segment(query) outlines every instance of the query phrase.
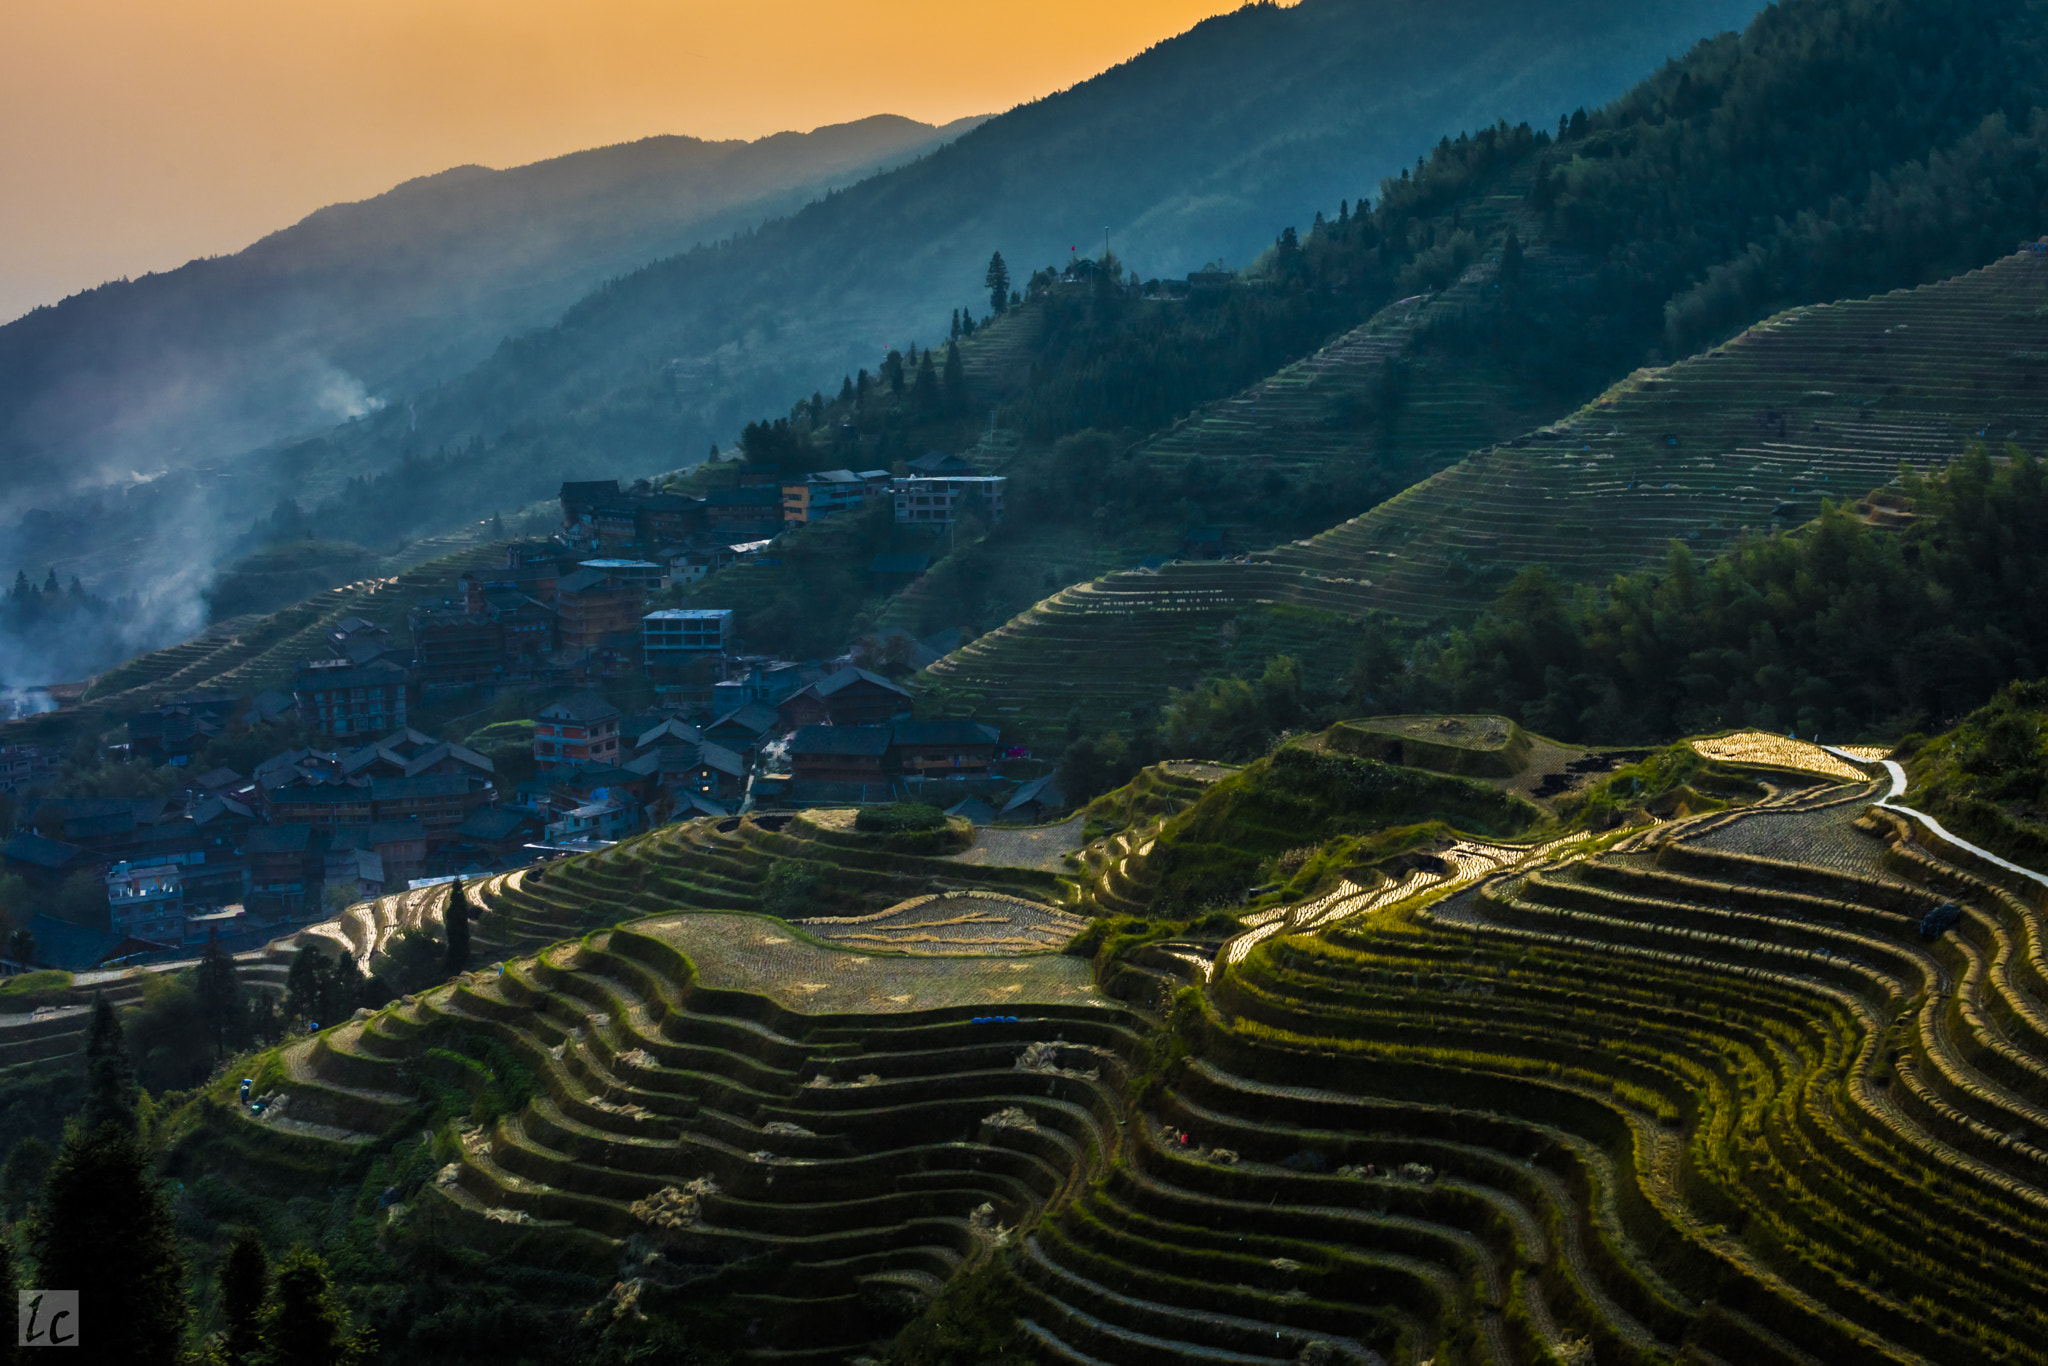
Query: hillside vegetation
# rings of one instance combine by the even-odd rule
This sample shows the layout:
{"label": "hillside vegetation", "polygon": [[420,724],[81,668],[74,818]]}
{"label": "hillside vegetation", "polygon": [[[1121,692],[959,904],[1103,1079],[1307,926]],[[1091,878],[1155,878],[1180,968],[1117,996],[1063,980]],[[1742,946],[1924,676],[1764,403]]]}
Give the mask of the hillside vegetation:
{"label": "hillside vegetation", "polygon": [[[1813,746],[1753,735],[1672,748],[1584,783],[1563,817],[1528,823],[1494,779],[1452,778],[1294,743],[1245,771],[1163,764],[1098,804],[1063,876],[898,854],[833,814],[690,824],[470,891],[484,950],[508,960],[250,1061],[273,1117],[246,1114],[224,1080],[159,1121],[189,1222],[304,1228],[282,1195],[318,1174],[348,1211],[314,1239],[385,1344],[424,1286],[471,1273],[479,1299],[463,1341],[447,1311],[422,1312],[406,1352],[475,1360],[524,1336],[567,1360],[601,1360],[635,1342],[715,1359],[1161,1363],[1225,1351],[1248,1363],[2040,1362],[2048,1154],[2029,1138],[2044,1096],[2048,1027],[2035,1018],[2032,902],[1924,846],[1907,818],[1867,808],[1885,784]],[[1063,956],[1015,937],[1046,893],[1105,913]],[[1185,908],[1178,870],[1276,878],[1227,911]],[[1921,749],[1965,755],[2028,695]],[[892,878],[949,887],[870,912],[848,893],[887,899]],[[599,928],[538,952],[514,944],[594,920]],[[830,937],[885,926],[905,937],[865,950]],[[690,909],[603,925],[680,893]],[[781,896],[813,859],[816,895]],[[1433,802],[1442,822],[1401,825]],[[1951,901],[1961,922],[1925,930]],[[1533,844],[1485,834],[1521,825]]]}
{"label": "hillside vegetation", "polygon": [[[2026,539],[2037,515],[2033,462],[1998,468],[1982,454],[1944,479],[1898,473],[1941,469],[1973,445],[2019,450],[2048,441],[2038,398],[2048,268],[2025,252],[1950,283],[1783,315],[1679,366],[1638,373],[1564,421],[1477,454],[1325,534],[1227,564],[1171,564],[1155,574],[1122,574],[1067,589],[933,667],[944,706],[1014,706],[1030,725],[1048,727],[1081,706],[1093,725],[1117,725],[1203,674],[1251,668],[1234,641],[1271,638],[1333,676],[1353,667],[1352,685],[1380,705],[1505,710],[1543,732],[1619,742],[1735,723],[1849,731],[1935,724],[1976,703],[2033,655]],[[1408,650],[1401,638],[1446,619],[1471,630]],[[1147,643],[1112,672],[1094,668],[1117,640]],[[1798,539],[1783,537],[1831,503],[1841,508]],[[1361,632],[1355,622],[1381,614],[1398,620]]]}

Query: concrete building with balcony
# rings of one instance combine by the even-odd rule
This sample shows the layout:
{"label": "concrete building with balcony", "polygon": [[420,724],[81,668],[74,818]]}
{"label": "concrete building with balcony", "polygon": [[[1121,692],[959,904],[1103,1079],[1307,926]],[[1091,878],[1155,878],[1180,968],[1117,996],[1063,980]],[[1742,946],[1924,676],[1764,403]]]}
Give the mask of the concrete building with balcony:
{"label": "concrete building with balcony", "polygon": [[182,869],[177,863],[140,867],[125,862],[114,864],[107,874],[110,932],[170,945],[179,941],[184,931],[184,894]]}
{"label": "concrete building with balcony", "polygon": [[416,702],[416,689],[411,672],[388,659],[377,658],[359,665],[345,659],[316,660],[301,667],[293,682],[293,698],[300,719],[321,733],[335,736],[379,734],[406,726],[408,708]]}
{"label": "concrete building with balcony", "polygon": [[645,662],[649,670],[679,666],[711,654],[723,654],[731,647],[734,637],[734,612],[730,609],[665,609],[648,614],[642,618],[642,637]]}
{"label": "concrete building with balcony", "polygon": [[595,693],[581,692],[543,707],[535,720],[534,753],[537,767],[543,772],[587,766],[612,766],[620,762],[620,711]]}
{"label": "concrete building with balcony", "polygon": [[991,524],[1004,517],[1007,476],[958,475],[928,476],[913,475],[892,480],[895,522],[899,524],[949,525],[970,508]]}

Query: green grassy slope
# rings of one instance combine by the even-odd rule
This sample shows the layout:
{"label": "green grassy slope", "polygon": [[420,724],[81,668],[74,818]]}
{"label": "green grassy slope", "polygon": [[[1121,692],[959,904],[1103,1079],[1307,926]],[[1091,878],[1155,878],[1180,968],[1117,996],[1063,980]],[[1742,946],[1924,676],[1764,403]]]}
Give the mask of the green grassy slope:
{"label": "green grassy slope", "polygon": [[1353,618],[1381,610],[1419,622],[1466,617],[1485,605],[1521,569],[1544,563],[1566,578],[1593,582],[1652,563],[1672,538],[1709,555],[1744,533],[1806,521],[1824,498],[1851,501],[1892,479],[1901,464],[1937,468],[1981,435],[2036,445],[2047,438],[2048,263],[2024,252],[1944,284],[1789,312],[1677,366],[1639,372],[1574,414],[1513,443],[1489,447],[1330,532],[1224,564],[1175,564],[1153,575],[1122,574],[1066,589],[934,666],[929,675],[948,704],[967,698],[1009,709],[1027,731],[1043,732],[1077,705],[1099,723],[1236,662],[1228,634],[1247,631],[1328,654]]}

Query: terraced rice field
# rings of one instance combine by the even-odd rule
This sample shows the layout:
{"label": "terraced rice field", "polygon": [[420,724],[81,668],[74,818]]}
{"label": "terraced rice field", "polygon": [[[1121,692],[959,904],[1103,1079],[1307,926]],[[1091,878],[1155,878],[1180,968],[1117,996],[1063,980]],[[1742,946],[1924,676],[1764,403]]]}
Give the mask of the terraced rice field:
{"label": "terraced rice field", "polygon": [[[818,879],[812,916],[869,916],[915,896],[938,891],[1014,891],[1021,901],[1052,907],[1075,896],[1073,884],[1050,870],[889,853],[878,838],[853,832],[849,813],[824,811],[795,816],[706,818],[672,824],[601,851],[522,869],[464,884],[472,919],[473,957],[478,961],[514,955],[623,919],[682,910],[763,912],[768,870],[779,860],[801,860]],[[337,918],[302,931],[299,939],[350,953],[366,969],[408,928],[439,935],[449,894],[446,884],[357,903]]]}
{"label": "terraced rice field", "polygon": [[416,1109],[405,1061],[439,1038],[483,1035],[507,1045],[538,1078],[541,1092],[516,1115],[460,1133],[459,1156],[413,1198],[434,1202],[481,1248],[543,1243],[568,1261],[607,1271],[632,1258],[636,1280],[680,1276],[682,1268],[750,1259],[759,1270],[730,1298],[759,1360],[841,1362],[888,1333],[962,1266],[985,1257],[1048,1202],[1065,1197],[1095,1159],[1120,1147],[1116,1095],[1142,1022],[1094,993],[1086,963],[1071,958],[875,958],[800,941],[778,922],[750,916],[705,914],[655,918],[522,958],[321,1035],[287,1053],[280,1119],[230,1115],[226,1134],[260,1162],[358,1151]]}
{"label": "terraced rice field", "polygon": [[[1903,841],[1872,874],[1888,845],[1853,825],[1871,788],[1861,782],[1638,834],[1605,851],[1564,846],[1515,859],[1431,904],[1404,888],[1340,888],[1313,904],[1279,909],[1249,952],[1228,951],[1205,997],[1209,1037],[1148,1111],[1114,1170],[1035,1232],[1017,1266],[1030,1333],[1049,1361],[1324,1360],[1426,1361],[1959,1362],[2048,1360],[2048,1153],[2040,1146],[2048,1073],[2038,910]],[[1915,934],[1919,913],[1961,889],[1972,902],[1962,930],[1933,944]]]}
{"label": "terraced rice field", "polygon": [[987,827],[977,830],[973,847],[949,857],[950,861],[963,864],[1019,867],[1051,872],[1065,871],[1069,857],[1081,848],[1084,818],[1078,814],[1060,823],[1035,827]]}
{"label": "terraced rice field", "polygon": [[1812,774],[1839,781],[1852,782],[1864,779],[1864,774],[1817,744],[1762,731],[1745,731],[1728,735],[1692,740],[1691,747],[1705,758],[1740,765],[1762,766]]}
{"label": "terraced rice field", "polygon": [[793,923],[807,932],[832,943],[870,951],[891,951],[924,955],[1038,952],[1057,950],[1088,926],[1084,918],[1046,905],[996,893],[968,891],[925,895],[869,916],[802,919]]}
{"label": "terraced rice field", "polygon": [[1578,413],[1504,445],[1489,445],[1366,513],[1309,539],[1250,555],[1244,562],[1174,563],[1153,574],[1123,573],[1068,587],[934,665],[927,675],[947,695],[1008,709],[1026,732],[1054,727],[1075,706],[1100,725],[1224,665],[1231,635],[1253,622],[1272,634],[1272,654],[1289,647],[1313,656],[1343,642],[1344,623],[1376,609],[1419,621],[1460,618],[1481,609],[1520,569],[1539,564],[1590,582],[1656,563],[1674,539],[1710,556],[1742,533],[1798,524],[1815,514],[1821,497],[1852,501],[1893,479],[1900,464],[1937,469],[1975,439],[2040,447],[2048,440],[2048,262],[2024,253],[1939,285],[1791,311],[1679,365],[1636,374]]}
{"label": "terraced rice field", "polygon": [[1098,1005],[1106,1002],[1095,990],[1087,962],[1046,954],[1044,945],[989,944],[980,952],[924,953],[913,958],[878,956],[866,945],[845,941],[845,947],[807,942],[782,922],[762,917],[691,915],[637,922],[633,929],[670,945],[690,959],[702,987],[758,992],[786,1009],[807,1014],[894,1013],[979,1006]]}
{"label": "terraced rice field", "polygon": [[[757,1360],[840,1361],[868,1353],[961,1268],[994,1262],[1025,1353],[1055,1363],[1706,1363],[1710,1366],[2048,1362],[2048,963],[2034,891],[1942,862],[1896,813],[1869,814],[1876,773],[1791,784],[1750,808],[1522,847],[1464,839],[1377,881],[1361,873],[1308,901],[1258,910],[1225,946],[1151,945],[1132,970],[1196,992],[1157,996],[1176,1022],[1105,998],[1082,960],[1043,955],[868,956],[756,914],[664,914],[526,955],[307,1042],[287,1058],[290,1100],[268,1133],[240,1117],[251,1153],[355,1151],[411,1114],[405,1061],[450,1033],[483,1033],[512,1047],[541,1083],[525,1109],[462,1136],[461,1155],[420,1198],[439,1201],[481,1247],[532,1241],[604,1268],[637,1236],[661,1252],[634,1276],[773,1252],[736,1300],[759,1324]],[[1157,767],[1117,802],[1132,823],[1082,850],[1087,899],[1144,909],[1155,820],[1202,786]],[[878,913],[868,925],[943,919],[989,899],[950,893]],[[1923,938],[1921,916],[1955,899],[1964,911],[1954,930]],[[1146,1056],[1169,1059],[1139,1094],[1127,1090],[1147,1030]]]}

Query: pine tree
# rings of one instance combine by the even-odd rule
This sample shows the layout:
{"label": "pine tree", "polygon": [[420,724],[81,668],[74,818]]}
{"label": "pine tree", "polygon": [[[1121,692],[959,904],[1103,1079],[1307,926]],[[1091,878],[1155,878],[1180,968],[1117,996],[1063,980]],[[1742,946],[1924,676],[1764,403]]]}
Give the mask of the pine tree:
{"label": "pine tree", "polygon": [[989,291],[992,312],[999,317],[1005,312],[1010,302],[1010,274],[1000,252],[995,252],[992,257],[985,273],[984,285]]}
{"label": "pine tree", "polygon": [[246,1038],[246,1006],[233,958],[222,949],[215,935],[210,937],[196,970],[196,992],[203,1021],[214,1046],[216,1057],[224,1056],[232,1046],[239,1046]]}
{"label": "pine tree", "polygon": [[138,1132],[137,1105],[138,1086],[133,1066],[117,1014],[102,992],[96,992],[85,1052],[87,1093],[80,1121],[81,1130],[90,1134],[110,1125],[130,1136]]}
{"label": "pine tree", "polygon": [[957,343],[949,347],[943,373],[944,395],[948,409],[955,412],[965,412],[968,396],[960,347]]}
{"label": "pine tree", "polygon": [[1501,257],[1501,273],[1504,279],[1513,281],[1521,275],[1524,263],[1524,251],[1515,227],[1511,224],[1507,230]]}
{"label": "pine tree", "polygon": [[283,1015],[288,1023],[317,1020],[320,1006],[322,955],[310,945],[301,948],[293,958],[286,979]]}
{"label": "pine tree", "polygon": [[854,395],[853,381],[851,376],[844,376],[838,398],[840,402],[848,403],[852,402]]}
{"label": "pine tree", "polygon": [[50,1172],[28,1236],[38,1285],[83,1290],[81,1336],[101,1360],[149,1366],[170,1366],[178,1360],[187,1314],[185,1292],[187,1271],[178,1249],[171,1208],[139,1137],[109,1124],[95,1130],[76,1124],[69,1131]]}
{"label": "pine tree", "polygon": [[892,349],[885,357],[881,365],[882,374],[888,384],[892,394],[900,397],[905,387],[905,358],[901,352]]}
{"label": "pine tree", "polygon": [[951,319],[950,338],[957,341],[961,334],[961,323],[960,310],[956,308],[952,311]]}
{"label": "pine tree", "polygon": [[449,975],[465,971],[470,953],[469,904],[459,875],[450,886],[449,898],[444,913],[445,953],[444,968]]}
{"label": "pine tree", "polygon": [[274,1001],[268,994],[259,996],[251,1017],[251,1032],[254,1039],[267,1046],[277,1043],[282,1034],[282,1023]]}
{"label": "pine tree", "polygon": [[303,1247],[292,1250],[276,1272],[273,1297],[261,1316],[265,1366],[347,1366],[361,1360],[371,1348],[367,1333],[355,1326],[344,1304],[332,1288],[323,1259]]}
{"label": "pine tree", "polygon": [[[19,1301],[20,1275],[11,1238],[0,1238],[0,1305],[17,1306]],[[19,1350],[14,1332],[0,1332],[0,1366],[11,1366],[19,1360]]]}
{"label": "pine tree", "polygon": [[22,1138],[10,1152],[4,1164],[0,1164],[0,1211],[10,1218],[17,1217],[37,1196],[46,1178],[53,1154],[48,1144],[32,1134]]}
{"label": "pine tree", "polygon": [[916,375],[916,389],[913,397],[915,406],[922,411],[936,410],[940,399],[936,369],[928,349],[919,359]]}
{"label": "pine tree", "polygon": [[59,580],[55,568],[51,565],[41,591],[46,595],[55,595],[61,591]]}
{"label": "pine tree", "polygon": [[219,1264],[217,1276],[218,1300],[224,1325],[219,1338],[218,1360],[233,1366],[251,1361],[261,1347],[262,1313],[271,1288],[270,1266],[262,1242],[253,1230],[242,1229]]}

